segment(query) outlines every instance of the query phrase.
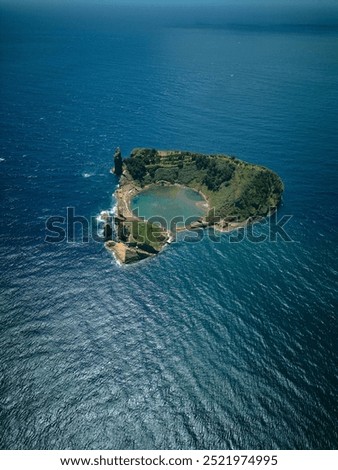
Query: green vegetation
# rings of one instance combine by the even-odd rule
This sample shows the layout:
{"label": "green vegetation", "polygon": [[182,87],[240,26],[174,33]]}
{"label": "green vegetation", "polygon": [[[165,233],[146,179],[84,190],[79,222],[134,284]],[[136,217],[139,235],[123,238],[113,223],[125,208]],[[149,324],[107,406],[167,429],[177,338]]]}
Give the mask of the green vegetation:
{"label": "green vegetation", "polygon": [[163,181],[181,184],[201,191],[207,196],[211,211],[208,217],[235,218],[239,221],[243,221],[250,217],[264,216],[268,214],[270,209],[279,204],[283,190],[283,184],[280,178],[272,171],[264,167],[247,163],[230,156],[220,155],[205,155],[179,151],[167,152],[160,152],[153,149],[135,149],[129,158],[124,160],[124,165],[133,179],[142,187],[146,185]]}
{"label": "green vegetation", "polygon": [[119,240],[131,247],[136,247],[152,253],[158,252],[166,241],[166,234],[164,233],[162,228],[157,225],[144,221],[133,220],[131,221],[119,222],[118,235]]}
{"label": "green vegetation", "polygon": [[132,178],[142,183],[147,173],[147,169],[145,163],[141,158],[137,157],[135,158],[129,158],[124,161],[125,164]]}
{"label": "green vegetation", "polygon": [[149,245],[159,251],[163,245],[163,241],[167,240],[162,228],[157,225],[147,222],[133,221],[131,228],[131,235],[130,242],[137,242],[138,246],[142,247],[142,245]]}
{"label": "green vegetation", "polygon": [[227,183],[231,178],[235,170],[235,164],[229,162],[224,159],[206,159],[206,173],[202,181],[206,185],[208,189],[214,191],[218,191],[223,183]]}

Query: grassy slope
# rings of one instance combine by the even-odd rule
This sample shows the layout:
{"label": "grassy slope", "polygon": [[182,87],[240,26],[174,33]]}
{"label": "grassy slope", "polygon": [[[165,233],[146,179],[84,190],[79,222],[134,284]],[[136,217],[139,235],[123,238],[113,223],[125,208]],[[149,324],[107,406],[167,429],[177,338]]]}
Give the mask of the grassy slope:
{"label": "grassy slope", "polygon": [[159,251],[163,245],[163,243],[166,239],[163,233],[161,228],[153,224],[146,222],[139,222],[133,221],[131,226],[132,242],[136,242],[138,245],[142,246],[142,244],[146,244],[152,247],[156,250]]}

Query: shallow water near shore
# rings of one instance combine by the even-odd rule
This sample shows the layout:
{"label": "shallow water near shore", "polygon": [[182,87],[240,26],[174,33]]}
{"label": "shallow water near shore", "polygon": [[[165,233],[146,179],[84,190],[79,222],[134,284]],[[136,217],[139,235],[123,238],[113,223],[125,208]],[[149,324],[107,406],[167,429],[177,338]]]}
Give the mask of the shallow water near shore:
{"label": "shallow water near shore", "polygon": [[[198,26],[191,11],[174,24],[160,18],[144,24],[140,14],[131,24],[131,13],[102,12],[97,4],[94,12],[46,14],[43,9],[3,12],[1,32],[0,117],[0,246],[2,274],[0,280],[0,448],[5,449],[334,449],[338,443],[337,420],[337,336],[337,267],[338,31],[333,28],[273,27],[265,28]],[[46,220],[51,216],[66,216],[67,207],[75,207],[75,214],[90,218],[115,205],[114,193],[119,181],[110,173],[113,151],[118,144],[126,157],[134,147],[189,150],[202,153],[225,153],[270,168],[282,177],[286,188],[278,216],[293,215],[285,228],[293,241],[231,242],[233,233],[211,240],[206,229],[199,243],[184,243],[184,232],[154,259],[131,266],[119,267],[103,245],[91,239],[85,244],[79,234],[74,242],[46,243]],[[254,230],[268,235],[269,225],[255,224]]]}
{"label": "shallow water near shore", "polygon": [[192,222],[206,215],[208,207],[206,200],[200,193],[190,188],[186,188],[178,185],[172,185],[168,186],[154,186],[141,192],[134,197],[131,202],[131,207],[135,214],[148,220],[151,219],[159,221],[164,218],[162,225],[170,228],[172,223],[176,223],[178,227]]}

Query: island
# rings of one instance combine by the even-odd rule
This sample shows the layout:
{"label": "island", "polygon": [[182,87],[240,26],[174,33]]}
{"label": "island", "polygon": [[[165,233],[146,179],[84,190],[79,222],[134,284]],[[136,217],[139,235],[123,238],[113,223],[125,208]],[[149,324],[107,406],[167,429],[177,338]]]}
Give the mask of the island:
{"label": "island", "polygon": [[[115,151],[113,171],[119,179],[119,185],[115,193],[117,205],[113,222],[106,221],[104,229],[105,239],[105,247],[112,252],[120,263],[129,264],[157,255],[173,238],[173,231],[186,230],[198,230],[212,228],[219,231],[228,232],[250,224],[270,215],[280,203],[284,187],[281,178],[268,168],[243,161],[235,157],[221,154],[203,154],[186,151],[139,148],[134,149],[128,158],[122,158],[120,148]],[[204,215],[182,227],[168,227],[140,217],[132,210],[131,203],[134,197],[153,187],[174,185],[191,189],[199,193],[205,200],[206,210]]]}

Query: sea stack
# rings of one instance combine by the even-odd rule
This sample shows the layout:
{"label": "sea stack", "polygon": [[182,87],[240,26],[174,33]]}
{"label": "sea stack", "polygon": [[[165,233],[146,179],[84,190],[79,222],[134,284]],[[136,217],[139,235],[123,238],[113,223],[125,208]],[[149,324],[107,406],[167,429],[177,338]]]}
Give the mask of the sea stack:
{"label": "sea stack", "polygon": [[111,226],[110,223],[107,222],[104,227],[104,237],[105,241],[109,241],[112,240],[113,231]]}
{"label": "sea stack", "polygon": [[114,160],[114,172],[118,177],[122,175],[123,167],[122,169],[123,163],[122,158],[121,151],[119,147],[117,147],[116,151],[115,149]]}

